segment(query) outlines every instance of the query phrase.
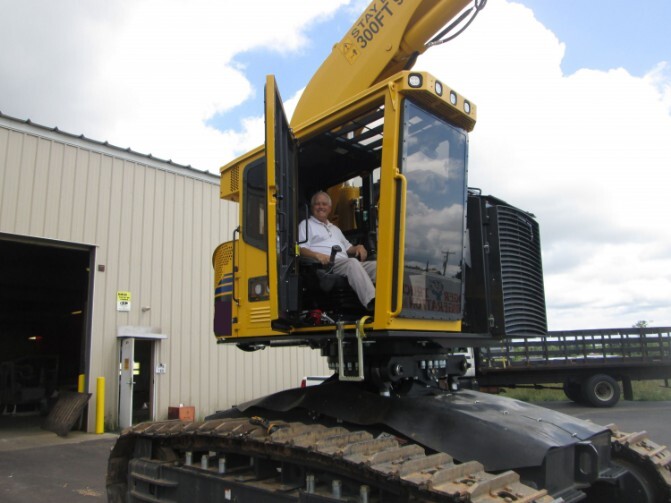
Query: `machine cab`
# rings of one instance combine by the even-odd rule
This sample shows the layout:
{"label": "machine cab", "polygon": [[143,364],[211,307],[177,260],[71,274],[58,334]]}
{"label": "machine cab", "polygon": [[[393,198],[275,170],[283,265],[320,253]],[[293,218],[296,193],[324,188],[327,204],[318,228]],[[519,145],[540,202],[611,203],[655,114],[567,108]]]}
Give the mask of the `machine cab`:
{"label": "machine cab", "polygon": [[[365,315],[368,328],[381,334],[460,332],[463,317],[465,264],[467,258],[466,225],[468,133],[475,124],[475,106],[427,73],[403,72],[304,124],[289,127],[273,76],[266,81],[266,148],[259,148],[222,168],[221,198],[239,203],[240,225],[230,240],[215,251],[215,333],[224,341],[284,339],[304,342],[308,338],[330,330],[337,320],[350,325]],[[309,215],[311,195],[320,190],[326,191],[333,201],[330,221],[339,227],[351,244],[363,244],[377,264],[375,312],[367,314],[341,281],[330,281],[328,292],[320,284],[318,268],[300,258],[299,227]]]}

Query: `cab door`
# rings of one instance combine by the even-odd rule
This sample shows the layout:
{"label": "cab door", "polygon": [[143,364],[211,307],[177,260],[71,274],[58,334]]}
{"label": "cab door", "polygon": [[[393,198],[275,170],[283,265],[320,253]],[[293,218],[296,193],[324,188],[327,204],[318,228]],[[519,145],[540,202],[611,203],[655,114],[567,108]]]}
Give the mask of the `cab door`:
{"label": "cab door", "polygon": [[276,84],[274,76],[270,75],[266,77],[265,94],[265,146],[268,189],[267,196],[268,218],[268,264],[272,329],[285,331],[295,324],[299,314],[299,294],[297,240],[297,143],[290,128]]}

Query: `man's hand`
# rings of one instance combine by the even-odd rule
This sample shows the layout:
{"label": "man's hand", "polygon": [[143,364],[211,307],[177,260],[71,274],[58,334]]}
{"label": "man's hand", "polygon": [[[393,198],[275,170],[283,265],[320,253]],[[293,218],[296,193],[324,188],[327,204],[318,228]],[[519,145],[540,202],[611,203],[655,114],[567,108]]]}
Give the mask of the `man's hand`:
{"label": "man's hand", "polygon": [[366,260],[367,256],[367,251],[363,245],[359,244],[360,245],[354,245],[347,251],[348,255],[357,258],[362,262]]}
{"label": "man's hand", "polygon": [[323,265],[328,265],[330,261],[330,259],[329,255],[319,253],[315,252],[314,254],[314,258],[315,258]]}

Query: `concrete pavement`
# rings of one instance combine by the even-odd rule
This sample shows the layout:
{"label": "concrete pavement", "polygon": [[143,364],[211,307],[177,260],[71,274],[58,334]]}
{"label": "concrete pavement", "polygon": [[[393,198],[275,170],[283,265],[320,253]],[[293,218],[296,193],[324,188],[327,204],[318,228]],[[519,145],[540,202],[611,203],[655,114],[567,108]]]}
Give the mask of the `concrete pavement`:
{"label": "concrete pavement", "polygon": [[71,503],[106,502],[105,485],[106,466],[110,450],[118,435],[110,434],[95,435],[77,431],[70,432],[66,437],[60,437],[56,434],[39,429],[40,417],[5,417],[0,418],[0,500],[4,503],[31,503],[38,502]]}
{"label": "concrete pavement", "polygon": [[75,503],[106,501],[105,484],[106,465],[110,450],[116,439],[109,435],[105,438],[88,439],[73,443],[53,444],[46,447],[33,447],[21,450],[5,451],[0,453],[0,501],[7,503],[32,503],[36,502]]}

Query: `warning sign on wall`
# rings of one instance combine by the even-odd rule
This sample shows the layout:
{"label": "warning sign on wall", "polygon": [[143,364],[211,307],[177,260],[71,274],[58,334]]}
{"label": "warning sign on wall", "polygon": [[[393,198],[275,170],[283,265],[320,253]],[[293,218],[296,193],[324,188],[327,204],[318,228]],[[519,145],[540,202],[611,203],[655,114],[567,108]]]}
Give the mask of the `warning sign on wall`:
{"label": "warning sign on wall", "polygon": [[131,309],[131,293],[127,291],[117,291],[117,311],[124,312],[129,312]]}

